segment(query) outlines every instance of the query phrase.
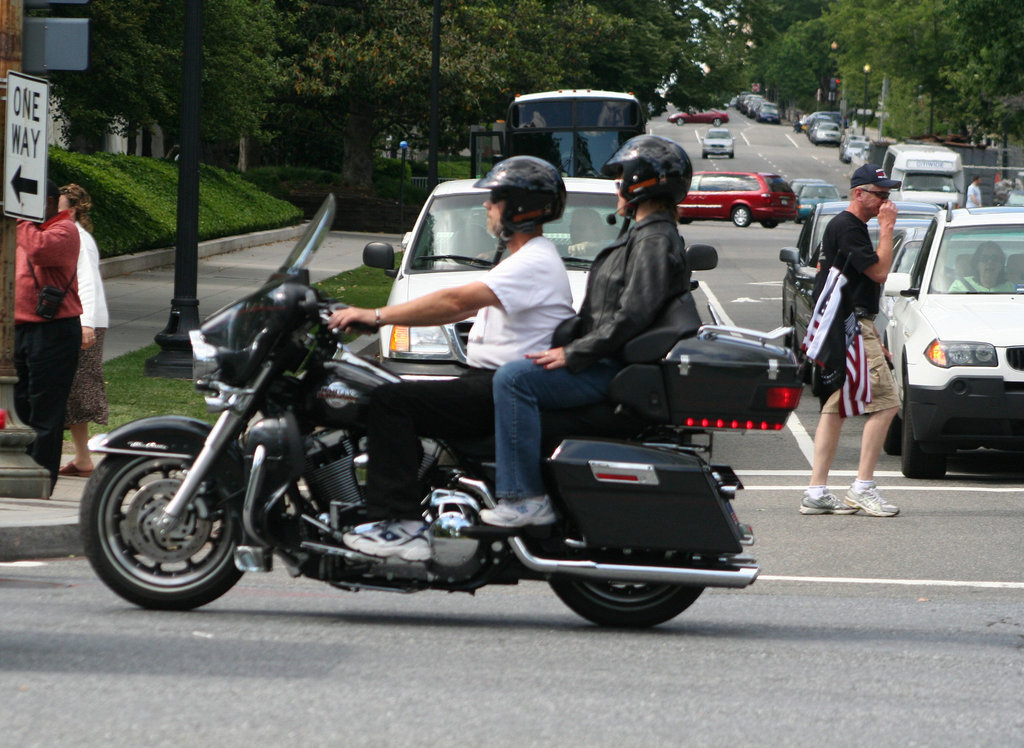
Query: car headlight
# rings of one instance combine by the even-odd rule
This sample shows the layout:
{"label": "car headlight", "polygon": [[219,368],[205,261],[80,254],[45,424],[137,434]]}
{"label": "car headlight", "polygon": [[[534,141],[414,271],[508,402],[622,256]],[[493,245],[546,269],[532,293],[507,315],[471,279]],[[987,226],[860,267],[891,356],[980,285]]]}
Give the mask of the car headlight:
{"label": "car headlight", "polygon": [[405,359],[436,360],[451,360],[455,358],[448,330],[444,327],[412,327],[396,325],[392,327],[389,342],[389,353],[391,357]]}
{"label": "car headlight", "polygon": [[997,367],[998,363],[995,347],[990,344],[974,342],[954,342],[934,340],[925,349],[925,357],[928,362],[940,368],[949,368],[955,366]]}

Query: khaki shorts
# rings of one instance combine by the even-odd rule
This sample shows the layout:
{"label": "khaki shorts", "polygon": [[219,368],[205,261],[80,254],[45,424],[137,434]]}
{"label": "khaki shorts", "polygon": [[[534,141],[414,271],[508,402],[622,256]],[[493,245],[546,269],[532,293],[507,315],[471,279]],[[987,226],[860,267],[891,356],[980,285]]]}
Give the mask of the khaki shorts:
{"label": "khaki shorts", "polygon": [[[895,382],[872,320],[862,318],[859,322],[868,361],[872,400],[864,407],[867,414],[890,409],[899,405]],[[821,409],[821,413],[839,413],[838,405],[842,390],[838,390],[832,393]]]}

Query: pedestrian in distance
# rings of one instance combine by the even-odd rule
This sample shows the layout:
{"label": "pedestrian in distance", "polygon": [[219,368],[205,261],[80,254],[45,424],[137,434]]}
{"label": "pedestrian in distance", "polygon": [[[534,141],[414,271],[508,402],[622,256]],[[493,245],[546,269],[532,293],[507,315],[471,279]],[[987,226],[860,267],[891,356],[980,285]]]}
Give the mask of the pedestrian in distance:
{"label": "pedestrian in distance", "polygon": [[423,516],[424,489],[417,474],[421,459],[420,437],[489,439],[494,433],[493,376],[498,366],[550,345],[555,327],[573,314],[571,290],[564,264],[553,242],[543,236],[543,224],[561,218],[566,204],[566,187],[554,166],[531,156],[517,156],[502,161],[474,185],[490,191],[484,202],[489,233],[503,244],[503,259],[479,280],[374,310],[350,307],[333,312],[329,325],[332,329],[377,328],[383,325],[443,325],[476,316],[468,337],[466,373],[454,380],[402,382],[378,386],[370,393],[367,426],[368,473],[366,491],[367,523],[356,525],[342,536],[347,547],[371,555],[413,561],[427,561],[431,552]]}
{"label": "pedestrian in distance", "polygon": [[27,447],[28,454],[50,474],[50,490],[56,484],[61,458],[66,403],[77,366],[82,337],[80,318],[82,307],[78,294],[77,271],[80,239],[67,199],[52,180],[48,180],[44,222],[39,223],[29,220],[18,220],[15,280],[15,334],[14,361],[18,380],[15,386],[15,408],[19,419],[35,431],[35,438]]}
{"label": "pedestrian in distance", "polygon": [[92,235],[91,198],[87,191],[77,184],[68,184],[59,189],[75,222],[80,237],[80,249],[77,268],[79,295],[83,309],[81,317],[82,341],[78,364],[66,406],[65,427],[70,431],[75,456],[58,470],[59,475],[85,478],[90,476],[94,467],[88,447],[88,423],[108,424],[108,405],[103,376],[103,344],[109,321],[105,294],[100,269],[98,247]]}
{"label": "pedestrian in distance", "polygon": [[967,191],[966,204],[966,208],[977,208],[982,207],[982,201],[981,186],[982,178],[979,174],[972,181]]}
{"label": "pedestrian in distance", "polygon": [[[838,331],[840,344],[831,344],[831,360],[839,359],[833,370],[845,372],[850,351],[855,352],[853,370],[863,388],[853,393],[854,376],[847,372],[844,379],[817,393],[823,402],[814,440],[812,474],[800,506],[801,514],[853,514],[861,510],[870,516],[889,517],[899,514],[899,509],[880,495],[873,477],[887,431],[897,411],[898,401],[894,380],[874,325],[882,287],[889,273],[893,257],[893,231],[898,209],[889,199],[889,190],[900,188],[901,182],[889,179],[877,164],[864,164],[852,174],[849,206],[828,224],[823,236],[820,277],[828,277],[833,268],[840,302],[834,320],[822,323],[824,339],[833,340],[831,333]],[[841,500],[828,490],[828,478],[846,416],[867,413],[862,435],[857,477]],[[866,225],[869,219],[877,216],[879,227],[877,247],[873,246]]]}

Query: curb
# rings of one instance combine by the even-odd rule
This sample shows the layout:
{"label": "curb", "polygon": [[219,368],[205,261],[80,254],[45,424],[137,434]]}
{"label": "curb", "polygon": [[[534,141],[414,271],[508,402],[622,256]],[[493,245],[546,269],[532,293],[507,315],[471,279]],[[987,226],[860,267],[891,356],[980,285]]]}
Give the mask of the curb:
{"label": "curb", "polygon": [[77,521],[65,521],[52,524],[37,524],[30,526],[0,527],[0,562],[45,558],[50,558],[85,555]]}

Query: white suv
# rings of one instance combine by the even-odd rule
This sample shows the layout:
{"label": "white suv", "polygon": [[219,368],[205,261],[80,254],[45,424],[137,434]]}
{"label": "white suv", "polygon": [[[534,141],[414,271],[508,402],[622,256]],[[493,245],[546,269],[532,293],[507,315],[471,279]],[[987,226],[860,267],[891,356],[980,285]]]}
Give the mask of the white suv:
{"label": "white suv", "polygon": [[886,331],[901,399],[900,417],[895,420],[885,443],[886,453],[901,455],[903,475],[913,478],[940,477],[945,474],[947,456],[960,449],[992,448],[1024,451],[1024,208],[984,208],[969,210],[953,210],[940,214],[928,230],[921,251],[909,272],[890,273],[883,292],[892,305]]}
{"label": "white suv", "polygon": [[[404,255],[398,268],[394,270],[394,248],[378,241],[368,245],[363,254],[364,264],[388,270],[395,278],[387,304],[398,304],[442,288],[461,285],[476,280],[491,267],[496,257],[497,241],[486,232],[486,212],[482,205],[489,191],[473,188],[474,180],[455,180],[439,184],[426,201],[412,231],[405,235],[402,244]],[[566,178],[567,204],[562,219],[544,224],[544,235],[553,241],[562,256],[569,276],[575,307],[582,303],[589,269],[598,252],[618,235],[623,220],[615,215],[617,200],[614,180],[605,179]],[[379,333],[379,358],[386,368],[405,378],[422,379],[449,379],[465,371],[466,344],[473,317],[458,323],[435,327],[383,326]]]}

